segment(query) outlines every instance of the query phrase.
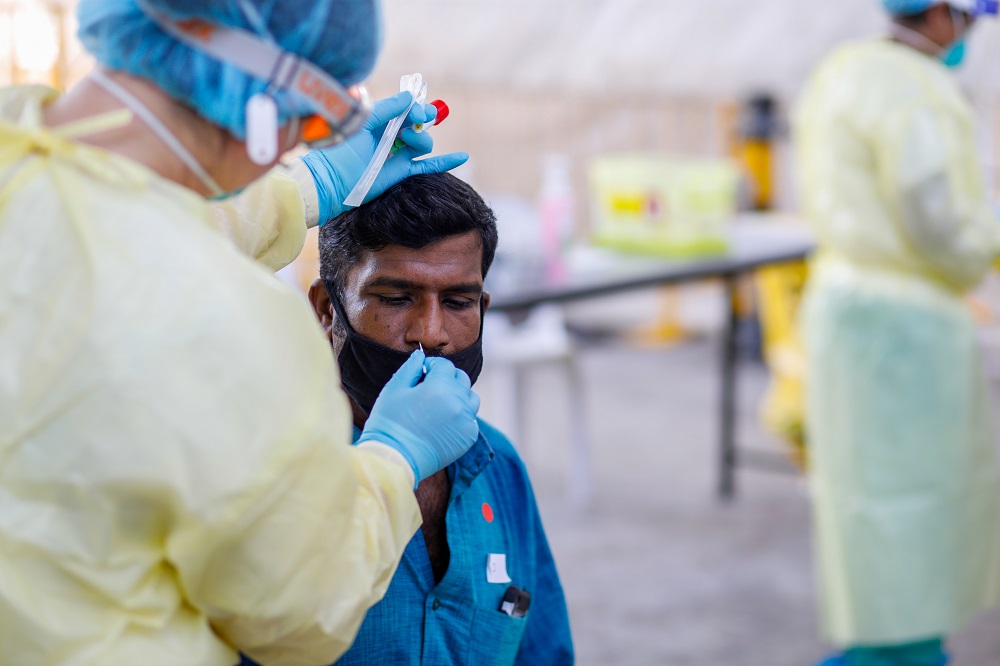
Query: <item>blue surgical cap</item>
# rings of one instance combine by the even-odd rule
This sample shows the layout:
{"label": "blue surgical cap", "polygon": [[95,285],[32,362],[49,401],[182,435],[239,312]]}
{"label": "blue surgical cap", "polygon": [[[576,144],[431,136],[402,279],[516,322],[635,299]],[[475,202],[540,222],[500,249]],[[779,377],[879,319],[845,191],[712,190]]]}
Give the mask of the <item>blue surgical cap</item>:
{"label": "blue surgical cap", "polygon": [[883,5],[888,12],[895,16],[905,16],[919,13],[937,5],[946,4],[957,10],[969,14],[974,17],[989,16],[997,16],[1000,12],[1000,2],[996,0],[882,0]]}
{"label": "blue surgical cap", "polygon": [[[136,0],[81,0],[78,6],[79,36],[86,49],[104,66],[150,80],[176,100],[191,107],[200,115],[241,139],[246,135],[245,106],[250,97],[266,89],[267,82],[254,78],[232,65],[216,60],[181,43],[161,30],[138,6]],[[174,19],[196,19],[246,30],[259,34],[263,30],[281,47],[315,64],[346,86],[362,81],[372,71],[381,43],[381,17],[377,0],[145,0],[151,8]],[[276,98],[282,123],[291,115],[313,112],[286,94],[277,94]]]}
{"label": "blue surgical cap", "polygon": [[904,16],[917,14],[939,4],[944,4],[943,0],[882,0],[884,8],[891,14],[895,16]]}

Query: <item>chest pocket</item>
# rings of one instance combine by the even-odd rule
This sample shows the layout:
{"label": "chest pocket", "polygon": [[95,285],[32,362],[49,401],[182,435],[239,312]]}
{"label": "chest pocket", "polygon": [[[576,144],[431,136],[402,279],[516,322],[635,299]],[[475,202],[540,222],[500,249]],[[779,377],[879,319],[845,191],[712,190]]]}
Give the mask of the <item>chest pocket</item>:
{"label": "chest pocket", "polygon": [[500,611],[477,608],[473,619],[470,650],[466,662],[467,666],[510,666],[514,664],[526,627],[527,619],[531,614],[530,609],[524,618],[514,618]]}

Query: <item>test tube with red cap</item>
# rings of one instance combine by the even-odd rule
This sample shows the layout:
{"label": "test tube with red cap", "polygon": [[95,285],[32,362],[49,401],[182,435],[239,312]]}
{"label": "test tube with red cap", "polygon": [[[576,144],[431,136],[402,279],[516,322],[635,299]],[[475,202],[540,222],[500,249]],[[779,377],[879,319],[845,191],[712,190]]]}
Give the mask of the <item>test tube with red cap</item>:
{"label": "test tube with red cap", "polygon": [[[414,124],[411,128],[418,133],[436,125],[440,125],[450,114],[450,110],[448,106],[444,101],[440,100],[435,100],[430,103],[437,110],[437,114],[434,120],[423,123]],[[402,138],[397,138],[393,144],[391,151],[393,155],[406,145]]]}

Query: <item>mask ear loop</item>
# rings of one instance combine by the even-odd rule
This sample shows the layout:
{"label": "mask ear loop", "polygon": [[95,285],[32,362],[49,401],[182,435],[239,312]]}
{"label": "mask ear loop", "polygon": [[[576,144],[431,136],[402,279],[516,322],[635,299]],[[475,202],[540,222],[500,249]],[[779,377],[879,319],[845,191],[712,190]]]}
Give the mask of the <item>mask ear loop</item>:
{"label": "mask ear loop", "polygon": [[353,326],[348,319],[336,287],[331,280],[324,280],[324,285],[332,306],[338,318],[341,322],[347,335],[358,335]]}
{"label": "mask ear loop", "polygon": [[[969,23],[966,19],[964,13],[949,5],[949,9],[951,13],[951,18],[955,34],[955,38],[953,44],[958,42],[967,36],[969,27]],[[961,29],[958,28],[958,23],[961,23]]]}
{"label": "mask ear loop", "polygon": [[288,135],[285,142],[284,151],[286,152],[291,150],[301,142],[300,136],[302,123],[301,117],[296,114],[291,115],[288,125]]}
{"label": "mask ear loop", "polygon": [[149,128],[202,183],[209,191],[211,196],[216,197],[224,196],[225,192],[203,167],[194,156],[158,118],[136,97],[109,77],[100,69],[95,69],[91,75],[91,79],[121,103],[134,112]]}
{"label": "mask ear loop", "polygon": [[273,42],[274,41],[268,30],[266,23],[258,10],[252,3],[247,0],[237,0],[237,3],[244,16],[248,21],[255,32],[261,37]]}

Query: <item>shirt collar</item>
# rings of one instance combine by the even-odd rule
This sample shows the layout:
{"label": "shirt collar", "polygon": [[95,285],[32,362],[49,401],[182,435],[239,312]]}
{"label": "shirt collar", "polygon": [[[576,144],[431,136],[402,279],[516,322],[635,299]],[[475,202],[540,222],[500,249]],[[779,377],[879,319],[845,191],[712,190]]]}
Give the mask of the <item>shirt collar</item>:
{"label": "shirt collar", "polygon": [[452,482],[452,491],[451,496],[452,502],[468,489],[475,480],[489,465],[495,456],[494,451],[481,432],[475,444],[455,463],[449,467],[449,472]]}

